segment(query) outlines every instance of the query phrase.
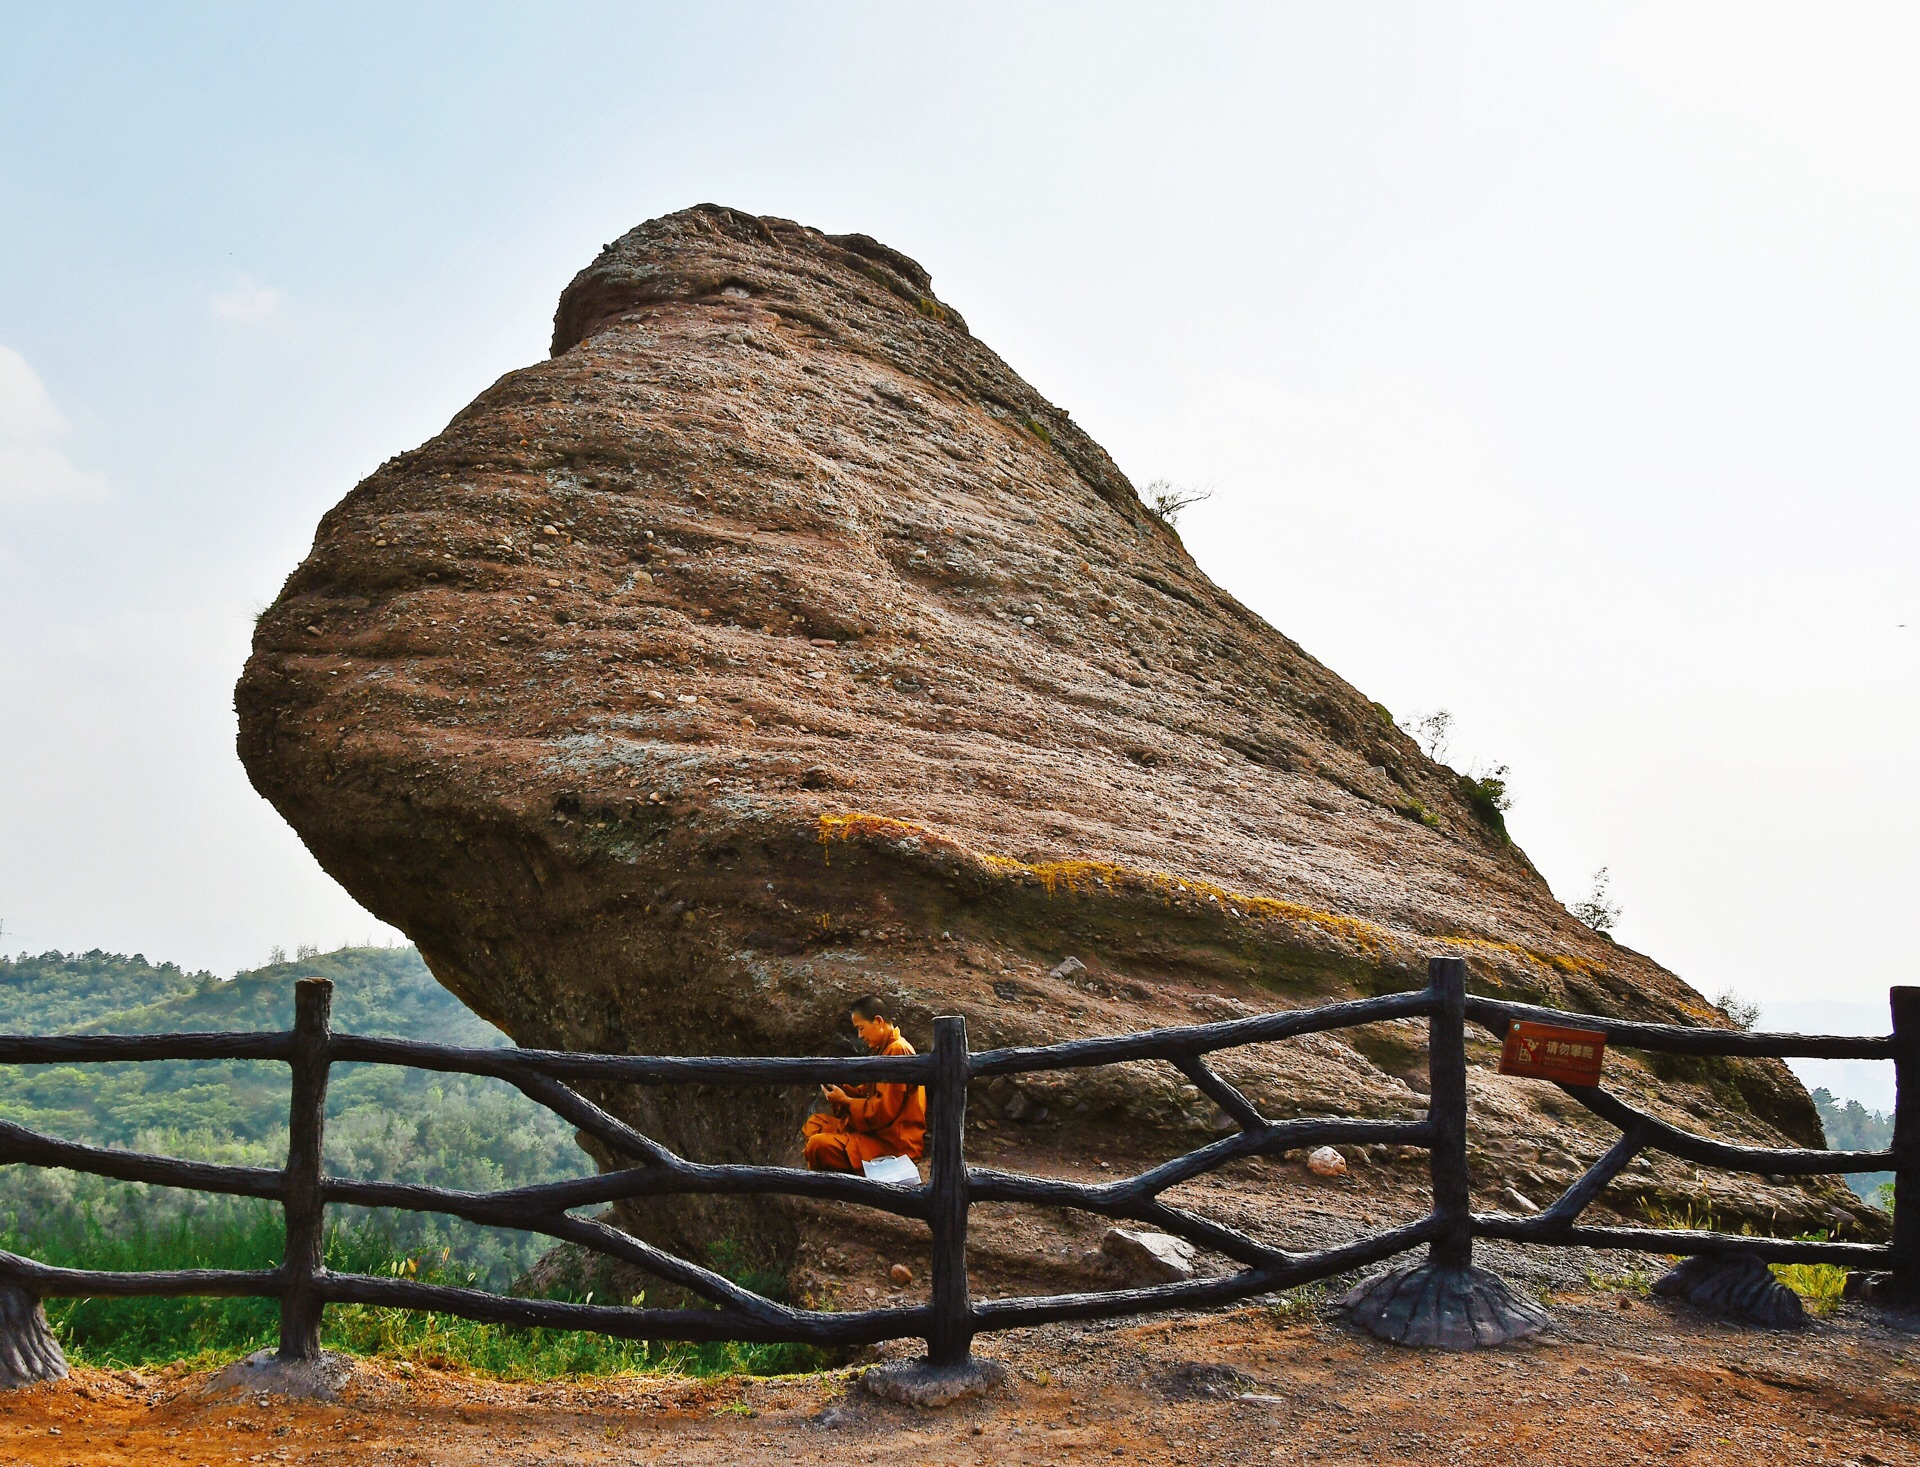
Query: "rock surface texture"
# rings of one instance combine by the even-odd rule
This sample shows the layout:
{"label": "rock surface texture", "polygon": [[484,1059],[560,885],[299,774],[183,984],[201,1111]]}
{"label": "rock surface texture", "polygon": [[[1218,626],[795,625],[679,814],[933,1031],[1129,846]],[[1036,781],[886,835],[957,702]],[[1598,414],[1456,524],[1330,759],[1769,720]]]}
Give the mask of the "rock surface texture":
{"label": "rock surface texture", "polygon": [[[875,242],[706,205],[641,225],[607,248],[562,294],[550,359],[502,377],[429,443],[385,463],[334,508],[259,628],[237,695],[241,754],[253,781],[355,898],[414,937],[439,980],[525,1045],[628,1052],[816,1053],[842,1042],[850,1000],[877,989],[923,1049],[934,1012],[965,1013],[975,1048],[1218,1018],[1422,984],[1429,954],[1463,955],[1487,990],[1582,1009],[1703,1024],[1721,1017],[1671,973],[1577,923],[1454,771],[1428,760],[1387,713],[1208,580],[1097,444],[973,336],[916,263]],[[1271,1113],[1418,1114],[1425,1082],[1423,1026],[1406,1022],[1222,1058],[1221,1068]],[[976,1117],[1088,1144],[1102,1136],[1206,1137],[1220,1117],[1178,1073],[1144,1065],[1046,1077],[976,1091]],[[1490,1045],[1471,1049],[1477,1184],[1550,1196],[1610,1139],[1549,1087],[1494,1075]],[[1773,1061],[1645,1069],[1621,1057],[1609,1083],[1733,1140],[1818,1142],[1818,1121],[1801,1088]],[[598,1098],[695,1158],[795,1161],[807,1093],[633,1092]],[[697,1255],[722,1236],[788,1257],[792,1209],[704,1198],[629,1219]],[[1832,1222],[1845,1191],[1712,1179],[1708,1198],[1723,1216]],[[1623,1177],[1611,1197],[1697,1185],[1688,1167],[1665,1163]]]}

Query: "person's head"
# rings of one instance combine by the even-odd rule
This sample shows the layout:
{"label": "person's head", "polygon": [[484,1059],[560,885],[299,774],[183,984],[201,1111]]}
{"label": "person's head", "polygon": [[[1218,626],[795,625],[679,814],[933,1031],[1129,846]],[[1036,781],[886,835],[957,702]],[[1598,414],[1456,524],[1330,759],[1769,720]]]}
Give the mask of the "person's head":
{"label": "person's head", "polygon": [[890,1040],[895,1028],[886,1016],[884,1001],[878,995],[867,995],[857,1000],[851,1010],[851,1021],[856,1031],[869,1047],[876,1050],[883,1048]]}

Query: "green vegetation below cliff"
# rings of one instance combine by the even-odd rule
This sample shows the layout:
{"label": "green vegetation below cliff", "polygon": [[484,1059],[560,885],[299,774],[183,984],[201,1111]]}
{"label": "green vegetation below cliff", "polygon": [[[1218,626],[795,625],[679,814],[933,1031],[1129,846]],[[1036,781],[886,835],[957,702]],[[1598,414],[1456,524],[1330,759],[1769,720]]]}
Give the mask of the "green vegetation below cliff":
{"label": "green vegetation below cliff", "polygon": [[[1893,1120],[1892,1115],[1868,1109],[1856,1100],[1841,1100],[1823,1087],[1811,1091],[1811,1098],[1820,1115],[1828,1145],[1834,1149],[1857,1151],[1887,1150],[1892,1146]],[[1891,1198],[1880,1194],[1892,1185],[1892,1172],[1852,1174],[1846,1179],[1854,1191],[1864,1198],[1876,1201],[1891,1210]]]}
{"label": "green vegetation below cliff", "polygon": [[[437,984],[413,948],[351,948],[255,970],[225,981],[134,955],[52,953],[0,962],[0,1032],[47,1034],[288,1029],[295,979],[316,975],[334,980],[334,1026],[340,1030],[474,1046],[503,1046],[509,1041]],[[380,1066],[341,1065],[332,1070],[324,1163],[331,1174],[477,1190],[524,1185],[591,1171],[568,1125],[500,1081]],[[210,1161],[277,1166],[285,1159],[289,1073],[280,1063],[165,1061],[140,1064],[0,1066],[0,1118],[64,1139]],[[64,1172],[0,1166],[0,1243],[30,1254],[53,1247],[77,1261],[86,1242],[165,1234],[182,1220],[219,1231],[251,1211],[242,1199],[208,1197]],[[544,1251],[545,1239],[481,1228],[436,1215],[339,1212],[360,1233],[371,1227],[398,1256],[433,1256],[495,1288],[506,1284]]]}

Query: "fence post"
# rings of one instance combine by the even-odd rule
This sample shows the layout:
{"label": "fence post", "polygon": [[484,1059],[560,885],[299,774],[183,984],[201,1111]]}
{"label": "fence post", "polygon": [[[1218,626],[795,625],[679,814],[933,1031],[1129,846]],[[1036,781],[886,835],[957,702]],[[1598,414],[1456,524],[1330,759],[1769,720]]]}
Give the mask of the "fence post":
{"label": "fence post", "polygon": [[1896,986],[1890,989],[1895,1071],[1895,1102],[1892,1146],[1895,1154],[1894,1208],[1892,1250],[1893,1291],[1899,1299],[1920,1301],[1920,987]]}
{"label": "fence post", "polygon": [[1464,1042],[1466,963],[1459,958],[1429,959],[1429,983],[1437,1001],[1429,1022],[1429,1119],[1434,1132],[1429,1156],[1434,1210],[1446,1228],[1431,1244],[1429,1258],[1437,1266],[1464,1267],[1472,1262],[1471,1212],[1467,1155],[1467,1102],[1465,1046]]}
{"label": "fence post", "polygon": [[292,1077],[284,1206],[286,1233],[279,1356],[282,1361],[309,1360],[319,1356],[322,1302],[316,1295],[313,1282],[322,1265],[323,1209],[319,1190],[325,1102],[329,1072],[329,1034],[332,982],[309,977],[295,983],[295,1018],[291,1062]]}
{"label": "fence post", "polygon": [[966,1365],[970,1359],[972,1335],[971,1303],[966,1254],[969,1196],[964,1149],[964,1134],[968,1081],[968,1043],[964,1016],[947,1016],[934,1019],[933,1068],[928,1098],[932,1251],[931,1274],[932,1325],[928,1337],[928,1364],[936,1369]]}
{"label": "fence post", "polygon": [[1539,1333],[1551,1322],[1543,1305],[1511,1288],[1498,1274],[1472,1265],[1473,1226],[1468,1176],[1465,1032],[1465,961],[1452,958],[1430,958],[1428,979],[1435,1005],[1429,1021],[1429,1087],[1430,1161],[1434,1216],[1440,1224],[1425,1263],[1400,1265],[1362,1281],[1344,1299],[1351,1319],[1380,1338],[1412,1346],[1466,1349],[1501,1345]]}

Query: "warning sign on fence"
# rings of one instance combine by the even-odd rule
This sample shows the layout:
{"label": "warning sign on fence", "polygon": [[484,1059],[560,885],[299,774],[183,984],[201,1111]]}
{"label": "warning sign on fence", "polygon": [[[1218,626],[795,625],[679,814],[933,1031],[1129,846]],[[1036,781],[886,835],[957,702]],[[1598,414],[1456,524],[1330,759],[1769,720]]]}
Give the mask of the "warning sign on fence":
{"label": "warning sign on fence", "polygon": [[1589,1086],[1599,1084],[1605,1049],[1605,1035],[1598,1031],[1567,1028],[1526,1021],[1513,1021],[1507,1033],[1499,1068],[1500,1073],[1541,1078],[1569,1085]]}

